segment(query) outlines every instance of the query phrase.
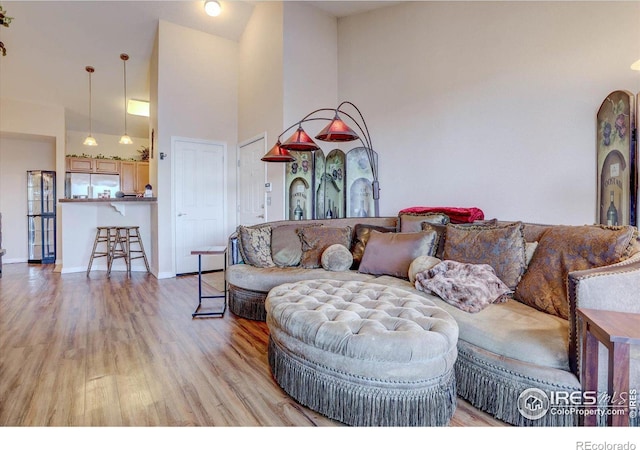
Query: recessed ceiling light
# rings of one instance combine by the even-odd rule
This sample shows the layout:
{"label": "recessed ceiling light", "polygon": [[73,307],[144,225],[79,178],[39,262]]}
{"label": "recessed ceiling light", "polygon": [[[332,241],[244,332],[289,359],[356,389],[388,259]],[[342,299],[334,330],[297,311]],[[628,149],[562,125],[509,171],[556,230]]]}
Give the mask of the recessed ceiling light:
{"label": "recessed ceiling light", "polygon": [[215,17],[220,15],[222,9],[220,3],[217,1],[210,0],[206,0],[204,6],[206,13],[210,16],[211,16]]}

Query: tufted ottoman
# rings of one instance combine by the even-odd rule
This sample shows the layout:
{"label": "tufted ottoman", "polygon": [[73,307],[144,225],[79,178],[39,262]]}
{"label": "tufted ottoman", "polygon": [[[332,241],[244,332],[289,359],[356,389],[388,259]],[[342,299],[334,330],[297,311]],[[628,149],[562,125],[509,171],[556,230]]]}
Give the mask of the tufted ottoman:
{"label": "tufted ottoman", "polygon": [[265,304],[270,337],[268,355],[272,373],[277,383],[298,402],[328,417],[353,426],[442,426],[448,424],[456,408],[454,365],[457,355],[458,326],[450,315],[427,299],[405,290],[361,281],[311,280],[277,286],[269,292]]}

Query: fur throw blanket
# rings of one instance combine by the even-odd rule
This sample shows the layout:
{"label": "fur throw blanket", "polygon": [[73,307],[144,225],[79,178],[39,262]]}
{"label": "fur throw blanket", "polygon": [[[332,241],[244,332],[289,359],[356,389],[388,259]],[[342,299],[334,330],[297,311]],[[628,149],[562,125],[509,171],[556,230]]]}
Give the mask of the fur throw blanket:
{"label": "fur throw blanket", "polygon": [[494,270],[490,265],[462,263],[445,259],[432,268],[416,274],[415,288],[421,291],[438,295],[445,301],[464,311],[472,313],[480,311],[490,304],[504,302],[512,292],[496,275]]}

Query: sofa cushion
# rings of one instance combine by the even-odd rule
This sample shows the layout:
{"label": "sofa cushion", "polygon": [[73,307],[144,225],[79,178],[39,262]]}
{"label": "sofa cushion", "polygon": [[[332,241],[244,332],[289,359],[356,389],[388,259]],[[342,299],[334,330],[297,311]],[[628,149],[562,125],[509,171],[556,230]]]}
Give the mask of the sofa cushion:
{"label": "sofa cushion", "polygon": [[229,284],[247,290],[267,293],[274,287],[282,284],[304,280],[325,279],[367,281],[376,279],[373,275],[364,274],[351,270],[340,272],[327,271],[322,268],[310,269],[306,269],[299,266],[295,267],[280,267],[260,268],[244,264],[236,264],[228,267],[226,273],[226,279]]}
{"label": "sofa cushion", "polygon": [[443,259],[474,264],[488,264],[495,270],[496,274],[511,290],[515,289],[526,267],[525,262],[525,243],[522,222],[515,222],[510,224],[498,226],[463,226],[451,224],[447,225],[444,248]]}
{"label": "sofa cushion", "polygon": [[321,267],[321,257],[323,252],[331,245],[336,244],[340,244],[348,248],[351,246],[352,232],[352,227],[348,226],[344,227],[316,226],[302,228],[299,232],[302,245],[302,255],[300,265],[304,268],[308,269]]}
{"label": "sofa cushion", "polygon": [[544,367],[569,371],[568,342],[569,329],[567,320],[545,313],[514,300],[509,300],[503,303],[489,305],[482,311],[472,314],[463,311],[432,294],[415,290],[409,282],[394,277],[382,276],[377,278],[374,283],[410,289],[430,299],[439,307],[451,314],[459,325],[459,341],[465,341],[497,355]]}
{"label": "sofa cushion", "polygon": [[436,250],[438,236],[435,231],[423,231],[408,233],[382,233],[372,229],[358,272],[376,275],[389,275],[407,279],[409,267],[412,261],[420,255],[433,256]]}
{"label": "sofa cushion", "polygon": [[450,222],[449,218],[445,213],[429,212],[423,213],[400,213],[398,217],[398,232],[416,232],[421,231],[421,224],[424,222],[436,224],[445,225]]}
{"label": "sofa cushion", "polygon": [[599,267],[616,263],[628,257],[637,233],[636,228],[631,226],[609,227],[600,225],[564,226],[559,225],[548,229],[542,234],[527,270],[515,291],[515,298],[521,302],[545,312],[567,319],[569,311],[566,283],[569,272]]}
{"label": "sofa cushion", "polygon": [[302,255],[302,246],[298,232],[301,227],[297,224],[285,225],[277,226],[272,228],[271,245],[271,250],[272,258],[275,264],[280,267],[299,266]]}
{"label": "sofa cushion", "polygon": [[371,230],[375,230],[383,233],[396,231],[396,226],[384,226],[365,224],[355,224],[353,235],[353,240],[351,248],[351,252],[353,256],[353,263],[351,269],[356,270],[358,269],[370,235]]}
{"label": "sofa cushion", "polygon": [[238,235],[240,238],[240,250],[244,261],[249,264],[258,267],[275,267],[271,254],[271,233],[273,229],[268,225],[257,227],[248,227],[240,225],[237,230]]}
{"label": "sofa cushion", "polygon": [[348,248],[340,244],[333,244],[326,249],[322,254],[321,261],[322,268],[329,271],[347,271],[351,266],[354,258]]}

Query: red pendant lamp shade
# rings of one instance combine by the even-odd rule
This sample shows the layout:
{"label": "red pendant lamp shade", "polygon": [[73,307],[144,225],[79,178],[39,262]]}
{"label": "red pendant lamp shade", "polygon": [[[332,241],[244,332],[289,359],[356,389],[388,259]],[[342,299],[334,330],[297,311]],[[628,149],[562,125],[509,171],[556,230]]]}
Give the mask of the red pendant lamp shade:
{"label": "red pendant lamp shade", "polygon": [[334,118],[316,137],[316,139],[329,142],[342,142],[353,141],[359,139],[359,136],[343,121],[336,114]]}
{"label": "red pendant lamp shade", "polygon": [[300,125],[297,130],[285,143],[281,145],[282,148],[287,150],[306,151],[314,151],[320,148],[302,128]]}
{"label": "red pendant lamp shade", "polygon": [[289,151],[281,147],[280,141],[278,141],[270,151],[261,158],[262,161],[267,162],[292,162],[297,159],[289,153]]}

